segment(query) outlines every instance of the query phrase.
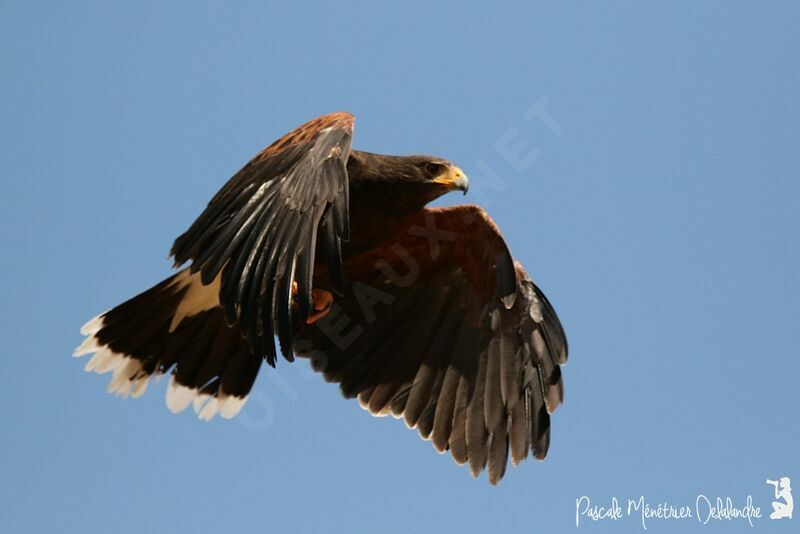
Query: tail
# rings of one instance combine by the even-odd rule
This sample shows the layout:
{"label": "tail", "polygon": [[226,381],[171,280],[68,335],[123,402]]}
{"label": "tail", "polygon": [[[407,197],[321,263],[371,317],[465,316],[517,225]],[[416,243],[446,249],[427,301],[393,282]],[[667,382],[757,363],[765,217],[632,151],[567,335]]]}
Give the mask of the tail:
{"label": "tail", "polygon": [[218,300],[219,278],[207,286],[202,284],[199,273],[192,275],[188,269],[184,269],[153,287],[91,320],[80,329],[86,338],[73,354],[77,357],[94,353],[84,369],[100,374],[113,372],[107,391],[125,397],[139,397],[145,392],[151,377],[158,377],[173,369],[165,403],[173,413],[182,412],[191,402],[200,419],[209,420],[218,412],[225,418],[234,417],[242,407],[257,375],[262,358],[252,352],[236,327],[227,324]]}

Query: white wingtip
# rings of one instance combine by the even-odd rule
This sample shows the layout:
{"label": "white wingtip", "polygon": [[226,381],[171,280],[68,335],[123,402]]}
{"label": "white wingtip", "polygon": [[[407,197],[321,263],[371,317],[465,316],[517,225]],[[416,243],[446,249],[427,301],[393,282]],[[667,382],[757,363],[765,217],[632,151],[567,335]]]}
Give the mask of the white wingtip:
{"label": "white wingtip", "polygon": [[138,374],[142,367],[142,363],[138,360],[128,357],[124,357],[114,370],[112,378],[107,387],[107,392],[116,394],[121,397],[128,397],[135,386],[139,388],[139,384],[131,379]]}
{"label": "white wingtip", "polygon": [[149,376],[141,374],[142,362],[129,355],[115,352],[107,346],[101,345],[94,337],[88,337],[76,352],[82,355],[90,352],[94,352],[93,356],[89,359],[84,368],[88,372],[94,372],[98,374],[102,374],[113,371],[113,375],[106,389],[108,393],[113,393],[118,396],[123,397],[131,396],[138,397],[144,393],[147,387]]}
{"label": "white wingtip", "polygon": [[215,398],[211,395],[203,393],[196,396],[193,401],[193,409],[200,419],[207,421],[214,417],[217,414],[226,419],[230,419],[236,416],[246,402],[247,397],[239,397],[227,395],[220,390]]}
{"label": "white wingtip", "polygon": [[97,348],[95,353],[85,366],[84,370],[88,372],[94,372],[98,374],[103,374],[116,368],[121,362],[123,355],[117,354],[107,347],[102,346]]}
{"label": "white wingtip", "polygon": [[80,329],[80,333],[85,336],[90,336],[95,334],[104,327],[104,323],[105,315],[108,311],[104,312],[93,318],[83,325]]}
{"label": "white wingtip", "polygon": [[212,395],[201,393],[195,396],[192,402],[193,407],[195,414],[199,415],[204,405],[208,402]]}
{"label": "white wingtip", "polygon": [[216,397],[212,397],[203,407],[198,415],[200,419],[206,421],[210,421],[219,410],[219,402]]}
{"label": "white wingtip", "polygon": [[173,413],[179,413],[186,409],[192,402],[196,394],[196,390],[179,384],[176,381],[174,376],[172,376],[169,385],[167,389],[166,402],[168,409]]}
{"label": "white wingtip", "polygon": [[73,353],[73,357],[80,357],[97,351],[101,346],[98,339],[93,336],[86,337],[80,345],[75,349]]}
{"label": "white wingtip", "polygon": [[149,376],[144,376],[139,378],[138,378],[132,382],[131,398],[138,398],[144,394],[147,388],[149,381]]}
{"label": "white wingtip", "polygon": [[245,404],[247,397],[227,396],[220,401],[219,414],[226,419],[231,419],[237,415]]}

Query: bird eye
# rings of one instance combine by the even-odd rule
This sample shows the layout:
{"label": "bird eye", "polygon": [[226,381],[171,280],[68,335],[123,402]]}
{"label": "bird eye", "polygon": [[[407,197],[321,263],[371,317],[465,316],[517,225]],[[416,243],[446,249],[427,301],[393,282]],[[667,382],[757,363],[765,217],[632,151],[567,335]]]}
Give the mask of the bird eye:
{"label": "bird eye", "polygon": [[429,162],[425,164],[425,170],[428,175],[433,176],[437,175],[441,172],[442,168],[441,164]]}

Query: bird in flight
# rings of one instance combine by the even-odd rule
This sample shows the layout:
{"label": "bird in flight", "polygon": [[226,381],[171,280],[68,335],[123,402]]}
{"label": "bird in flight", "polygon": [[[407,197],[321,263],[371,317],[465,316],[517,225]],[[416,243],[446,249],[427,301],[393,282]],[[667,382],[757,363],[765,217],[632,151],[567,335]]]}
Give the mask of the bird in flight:
{"label": "bird in flight", "polygon": [[452,190],[467,192],[469,180],[457,166],[443,159],[429,156],[389,156],[351,150],[355,117],[343,111],[315,118],[271,144],[242,168],[219,191],[188,230],[176,239],[171,251],[178,272],[153,287],[89,321],[80,331],[85,337],[74,356],[91,355],[85,370],[113,374],[107,390],[121,396],[141,396],[151,378],[171,372],[165,404],[176,414],[191,405],[201,419],[234,417],[245,403],[263,360],[275,368],[279,353],[290,362],[297,356],[310,359],[312,367],[373,415],[400,418],[441,452],[449,451],[458,465],[468,464],[473,477],[485,469],[494,485],[504,476],[509,454],[515,466],[530,454],[543,460],[550,441],[550,415],[564,399],[560,365],[567,361],[567,341],[554,308],[518,262],[514,261],[500,232],[484,210],[472,204],[430,209],[429,202]]}

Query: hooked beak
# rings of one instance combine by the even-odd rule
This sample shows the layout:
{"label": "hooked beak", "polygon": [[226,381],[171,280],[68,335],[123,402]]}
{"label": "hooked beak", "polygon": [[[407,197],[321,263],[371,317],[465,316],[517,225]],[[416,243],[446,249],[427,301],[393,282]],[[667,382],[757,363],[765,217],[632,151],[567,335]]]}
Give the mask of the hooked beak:
{"label": "hooked beak", "polygon": [[469,187],[469,182],[466,176],[461,169],[454,165],[448,165],[445,171],[434,179],[432,182],[446,186],[449,190],[459,190],[466,194]]}

